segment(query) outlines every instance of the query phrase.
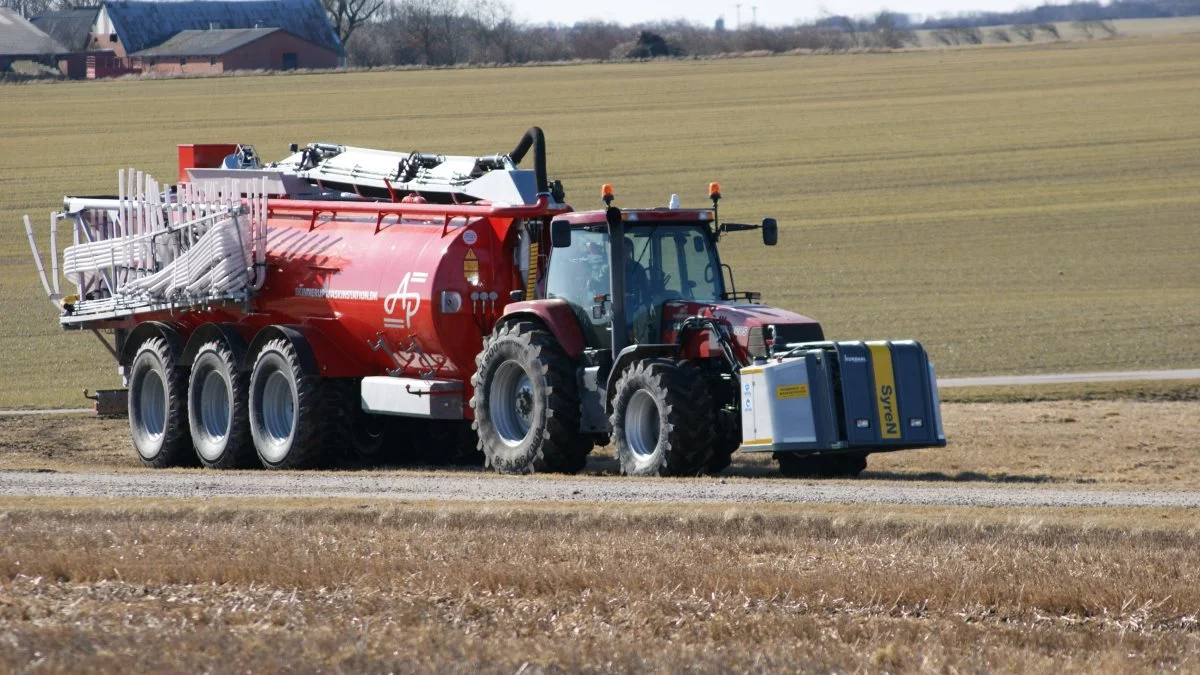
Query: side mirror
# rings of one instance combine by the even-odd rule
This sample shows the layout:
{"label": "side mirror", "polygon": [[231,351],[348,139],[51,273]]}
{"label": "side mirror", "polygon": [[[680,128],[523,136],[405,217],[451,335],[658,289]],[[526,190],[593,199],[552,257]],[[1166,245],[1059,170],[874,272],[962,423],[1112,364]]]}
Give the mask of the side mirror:
{"label": "side mirror", "polygon": [[570,222],[563,220],[556,220],[551,222],[551,239],[553,248],[566,248],[571,246],[572,238],[572,230]]}
{"label": "side mirror", "polygon": [[762,235],[764,245],[771,246],[775,246],[778,241],[778,229],[776,220],[773,218],[764,218],[762,222]]}

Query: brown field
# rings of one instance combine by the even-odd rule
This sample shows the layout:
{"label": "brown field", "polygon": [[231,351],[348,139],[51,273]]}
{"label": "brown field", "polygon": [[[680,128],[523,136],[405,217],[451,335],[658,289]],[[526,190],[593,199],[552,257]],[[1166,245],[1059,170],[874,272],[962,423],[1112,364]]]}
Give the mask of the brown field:
{"label": "brown field", "polygon": [[[873,455],[862,479],[970,483],[1011,483],[1195,490],[1200,488],[1200,401],[1061,400],[1024,403],[944,403],[943,414],[950,447]],[[142,470],[128,440],[128,425],[123,420],[57,417],[0,417],[0,470]],[[775,464],[768,455],[739,454],[724,476],[754,480],[777,477]],[[584,473],[609,481],[618,470],[610,450],[595,451]],[[443,472],[470,470],[461,467],[453,469],[429,469]]]}
{"label": "brown field", "polygon": [[94,502],[0,499],[0,671],[413,672],[722,672],[735,671],[1128,672],[1135,670],[1196,670],[1200,663],[1200,536],[1193,513],[1103,511],[792,507],[565,507],[283,502]]}
{"label": "brown field", "polygon": [[[0,672],[261,671],[328,672],[803,672],[864,671],[1099,673],[1200,669],[1200,524],[1194,510],[780,505],[463,504],[349,499],[104,499],[0,497]],[[943,404],[951,448],[876,455],[862,481],[942,481],[1142,489],[1200,490],[1200,402],[1179,385],[1127,385],[1106,399]],[[0,417],[0,470],[120,470],[139,476],[124,420],[57,417]],[[774,468],[764,457],[742,456],[721,480],[775,482]],[[599,451],[586,469],[592,480],[620,482],[611,455]],[[418,469],[452,477],[452,469]],[[1183,400],[1133,400],[1143,396]]]}
{"label": "brown field", "polygon": [[814,315],[835,339],[916,338],[926,344],[943,375],[1194,367],[1200,363],[1200,114],[1200,35],[1171,35],[994,48],[573,66],[24,85],[0,87],[0,157],[0,384],[0,408],[79,405],[78,390],[116,384],[111,361],[90,335],[63,335],[39,287],[18,218],[30,212],[40,225],[64,194],[112,190],[117,168],[137,165],[166,180],[174,173],[176,142],[237,141],[255,143],[264,157],[277,158],[290,142],[327,141],[398,149],[464,153],[507,151],[529,124],[541,124],[549,135],[551,175],[564,181],[569,199],[579,208],[596,207],[599,184],[614,182],[621,206],[659,205],[678,192],[686,205],[704,204],[703,189],[712,179],[723,183],[722,215],[742,223],[775,215],[782,229],[779,247],[765,250],[753,234],[729,236],[723,250],[741,289],[762,290],[768,303]]}

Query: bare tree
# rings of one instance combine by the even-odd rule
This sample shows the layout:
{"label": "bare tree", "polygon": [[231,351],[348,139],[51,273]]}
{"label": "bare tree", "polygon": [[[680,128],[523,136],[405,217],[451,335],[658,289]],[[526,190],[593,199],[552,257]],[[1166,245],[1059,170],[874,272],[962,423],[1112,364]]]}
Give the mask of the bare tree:
{"label": "bare tree", "polygon": [[859,41],[857,33],[857,27],[854,21],[848,17],[842,16],[840,29],[849,34],[851,39],[852,44],[855,48],[859,46]]}
{"label": "bare tree", "polygon": [[1037,25],[1037,29],[1050,35],[1056,40],[1060,39],[1060,35],[1058,27],[1052,23],[1041,23]]}
{"label": "bare tree", "polygon": [[27,19],[32,18],[44,12],[69,8],[71,5],[69,1],[65,0],[0,0],[0,7],[5,7],[14,11]]}
{"label": "bare tree", "polygon": [[360,25],[375,18],[384,6],[386,0],[320,0],[343,44],[347,43],[354,32]]}
{"label": "bare tree", "polygon": [[1017,24],[1012,26],[1012,31],[1026,41],[1032,41],[1034,38],[1035,29],[1033,25],[1029,24]]}

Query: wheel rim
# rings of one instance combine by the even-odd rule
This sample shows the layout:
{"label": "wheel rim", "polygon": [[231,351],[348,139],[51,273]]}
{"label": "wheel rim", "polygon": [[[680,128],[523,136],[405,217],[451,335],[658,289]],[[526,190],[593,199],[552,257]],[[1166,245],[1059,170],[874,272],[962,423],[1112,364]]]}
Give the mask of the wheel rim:
{"label": "wheel rim", "polygon": [[[201,432],[211,444],[222,444],[228,436],[231,418],[229,384],[221,372],[214,368],[208,368],[206,373],[201,373],[201,386],[198,395],[199,399],[197,407]],[[206,455],[205,459],[215,459]]]}
{"label": "wheel rim", "polygon": [[259,406],[268,447],[263,449],[263,454],[268,461],[277,462],[283,459],[286,455],[289,443],[295,424],[295,402],[290,379],[283,373],[277,370],[268,375],[263,386]]}
{"label": "wheel rim", "polygon": [[533,388],[527,372],[519,363],[508,361],[501,365],[494,375],[489,398],[489,412],[501,440],[509,446],[516,446],[525,440],[531,428],[534,409],[534,397]]}
{"label": "wheel rim", "polygon": [[625,429],[626,443],[636,456],[640,458],[645,458],[653,455],[657,448],[659,440],[660,424],[658,407],[654,397],[644,389],[637,391],[632,395],[628,404],[625,419]]}
{"label": "wheel rim", "polygon": [[138,420],[143,434],[150,443],[156,445],[161,442],[165,433],[166,419],[166,389],[165,384],[160,373],[152,368],[146,368],[142,376],[138,389]]}

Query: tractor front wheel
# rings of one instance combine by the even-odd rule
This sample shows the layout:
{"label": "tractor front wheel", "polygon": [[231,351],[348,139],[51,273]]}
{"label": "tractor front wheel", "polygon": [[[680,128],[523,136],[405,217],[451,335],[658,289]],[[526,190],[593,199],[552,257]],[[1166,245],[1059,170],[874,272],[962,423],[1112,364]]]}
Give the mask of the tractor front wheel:
{"label": "tractor front wheel", "polygon": [[611,422],[613,439],[623,474],[639,476],[696,476],[707,469],[713,453],[714,428],[710,395],[700,371],[692,364],[664,359],[645,359],[630,366],[621,376],[616,386]]}
{"label": "tractor front wheel", "polygon": [[487,340],[477,360],[477,371],[472,380],[474,391],[472,401],[479,446],[489,466],[502,473],[524,473],[544,471],[574,473],[583,468],[592,445],[590,437],[580,434],[581,410],[575,367],[567,355],[547,330],[531,322],[517,322],[500,326]]}

